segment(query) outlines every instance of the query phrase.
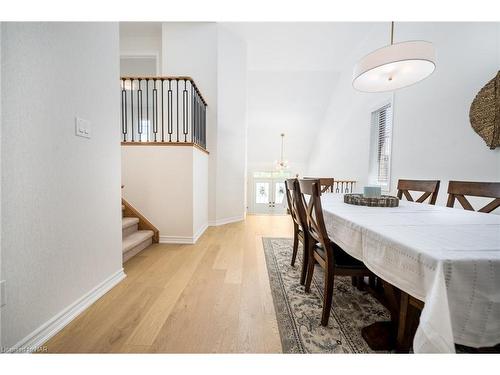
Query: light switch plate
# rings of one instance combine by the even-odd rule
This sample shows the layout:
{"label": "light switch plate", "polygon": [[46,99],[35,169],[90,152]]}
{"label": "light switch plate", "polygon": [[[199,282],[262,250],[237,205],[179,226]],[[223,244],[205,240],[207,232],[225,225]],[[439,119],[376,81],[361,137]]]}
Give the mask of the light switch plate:
{"label": "light switch plate", "polygon": [[1,280],[0,283],[0,307],[2,307],[6,305],[6,282],[5,280]]}
{"label": "light switch plate", "polygon": [[75,120],[75,134],[78,136],[86,138],[91,138],[91,125],[90,121],[76,117]]}

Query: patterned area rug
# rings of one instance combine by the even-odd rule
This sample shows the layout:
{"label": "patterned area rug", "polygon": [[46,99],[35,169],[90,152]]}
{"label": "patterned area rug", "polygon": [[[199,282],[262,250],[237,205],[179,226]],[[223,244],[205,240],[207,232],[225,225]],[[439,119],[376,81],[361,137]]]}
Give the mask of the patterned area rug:
{"label": "patterned area rug", "polygon": [[389,320],[389,311],[367,292],[363,292],[352,286],[350,277],[335,277],[333,303],[328,328],[320,325],[323,297],[323,270],[318,265],[315,271],[310,293],[306,294],[300,282],[301,259],[300,250],[294,267],[290,266],[293,240],[286,238],[263,238],[264,249],[281,340],[283,353],[373,353],[361,335],[361,329],[366,326],[377,321]]}

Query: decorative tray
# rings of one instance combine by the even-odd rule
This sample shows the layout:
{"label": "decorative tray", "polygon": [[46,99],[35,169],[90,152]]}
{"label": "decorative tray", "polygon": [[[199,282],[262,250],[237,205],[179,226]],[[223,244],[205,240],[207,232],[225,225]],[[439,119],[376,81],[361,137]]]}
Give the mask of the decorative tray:
{"label": "decorative tray", "polygon": [[377,207],[399,207],[399,199],[393,196],[383,195],[381,197],[373,198],[366,198],[361,194],[344,194],[344,202],[348,204],[364,206]]}

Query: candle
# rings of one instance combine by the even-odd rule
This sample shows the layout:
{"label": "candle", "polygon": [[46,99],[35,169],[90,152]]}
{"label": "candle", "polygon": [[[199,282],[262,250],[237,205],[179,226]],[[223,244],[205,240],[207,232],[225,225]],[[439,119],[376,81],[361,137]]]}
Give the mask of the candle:
{"label": "candle", "polygon": [[379,198],[381,195],[381,187],[379,186],[365,186],[364,188],[364,192],[363,196],[366,198]]}

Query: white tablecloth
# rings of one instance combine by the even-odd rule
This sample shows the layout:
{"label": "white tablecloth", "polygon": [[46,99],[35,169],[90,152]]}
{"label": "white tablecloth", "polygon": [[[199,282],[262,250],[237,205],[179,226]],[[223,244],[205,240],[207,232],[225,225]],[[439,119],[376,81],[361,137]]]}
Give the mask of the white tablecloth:
{"label": "white tablecloth", "polygon": [[324,194],[322,200],[325,222],[329,236],[348,253],[360,260],[378,276],[411,295],[425,302],[413,345],[414,352],[455,352],[454,343],[475,347],[491,346],[500,343],[500,215],[473,212],[460,209],[401,201],[399,207],[391,208],[367,207],[344,204],[342,194]]}

